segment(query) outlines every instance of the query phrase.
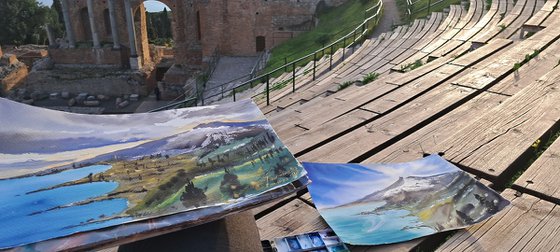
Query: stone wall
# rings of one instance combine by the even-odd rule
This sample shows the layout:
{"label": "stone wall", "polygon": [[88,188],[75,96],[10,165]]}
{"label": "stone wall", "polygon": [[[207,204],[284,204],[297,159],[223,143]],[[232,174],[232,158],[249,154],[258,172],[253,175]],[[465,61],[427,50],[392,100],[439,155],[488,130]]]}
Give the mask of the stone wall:
{"label": "stone wall", "polygon": [[29,75],[23,87],[31,92],[35,91],[44,93],[63,92],[69,92],[73,94],[83,93],[84,92],[97,95],[99,94],[116,97],[128,94],[138,94],[146,97],[153,88],[148,82],[148,75],[142,72],[136,71],[114,69],[88,68],[56,68],[56,69],[40,71],[32,71]]}
{"label": "stone wall", "polygon": [[70,64],[74,65],[78,64],[83,65],[95,65],[119,67],[123,67],[128,65],[129,54],[128,51],[124,48],[117,50],[110,48],[75,48],[71,49],[65,48],[49,48],[49,54],[54,63],[61,65]]}

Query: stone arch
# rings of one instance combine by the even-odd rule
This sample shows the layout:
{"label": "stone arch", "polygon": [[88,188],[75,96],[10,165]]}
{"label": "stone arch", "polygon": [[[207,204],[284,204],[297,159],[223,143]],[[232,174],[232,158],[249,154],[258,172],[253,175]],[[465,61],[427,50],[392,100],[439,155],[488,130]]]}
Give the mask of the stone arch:
{"label": "stone arch", "polygon": [[[175,63],[177,64],[190,66],[199,65],[202,63],[202,54],[200,46],[201,42],[196,34],[197,18],[200,17],[196,15],[197,10],[191,6],[187,7],[188,4],[183,0],[136,0],[132,2],[133,14],[145,1],[153,1],[160,2],[166,5],[170,11],[171,17],[172,36],[174,41],[174,46],[173,50],[175,57]],[[145,38],[139,37],[140,40],[139,47]],[[142,22],[146,22],[145,18]]]}

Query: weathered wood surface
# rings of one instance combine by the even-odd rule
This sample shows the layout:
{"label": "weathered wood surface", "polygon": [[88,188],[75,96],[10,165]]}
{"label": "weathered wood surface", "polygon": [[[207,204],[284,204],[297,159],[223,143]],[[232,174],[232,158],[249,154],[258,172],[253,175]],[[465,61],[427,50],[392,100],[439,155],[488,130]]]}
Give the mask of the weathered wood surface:
{"label": "weathered wood surface", "polygon": [[257,224],[260,234],[261,240],[270,240],[274,238],[322,230],[328,228],[328,226],[324,221],[317,211],[317,210],[301,200],[295,199],[282,207],[257,220]]}
{"label": "weathered wood surface", "polygon": [[398,71],[410,65],[415,63],[416,61],[424,59],[428,54],[428,53],[423,52],[427,47],[438,41],[441,35],[452,30],[463,17],[466,12],[463,10],[462,6],[456,5],[451,5],[449,14],[442,24],[438,28],[437,32],[433,34],[414,47],[412,48],[417,52],[410,56],[405,60],[400,62],[393,62],[397,66],[392,69]]}
{"label": "weathered wood surface", "polygon": [[406,162],[422,158],[424,154],[434,154],[429,152],[439,143],[451,136],[478,116],[490,109],[497,106],[509,97],[502,95],[489,93],[485,93],[471,100],[449,113],[419,130],[377,153],[365,160],[364,163],[383,162],[389,163],[398,162]]}
{"label": "weathered wood surface", "polygon": [[519,168],[524,156],[529,152],[533,143],[547,134],[551,130],[558,127],[556,122],[560,120],[560,91],[560,68],[556,68],[538,81],[531,84],[499,106],[489,111],[483,116],[440,144],[435,151],[445,153],[445,158],[460,165],[471,172],[494,182],[501,183],[514,169]]}
{"label": "weathered wood surface", "polygon": [[470,40],[474,36],[484,28],[485,28],[492,19],[498,13],[500,4],[498,4],[502,1],[493,1],[490,10],[484,14],[484,8],[477,8],[473,17],[470,21],[456,36],[447,43],[441,47],[431,53],[430,53],[429,57],[433,58],[437,58],[445,56],[451,54],[460,55],[461,52],[455,53],[453,52],[466,42]]}
{"label": "weathered wood surface", "polygon": [[511,201],[511,205],[495,216],[481,223],[467,229],[460,231],[436,250],[438,251],[547,251],[560,251],[560,245],[560,211],[559,206],[535,197],[525,194],[518,196],[515,191],[508,189],[501,194],[506,198]]}
{"label": "weathered wood surface", "polygon": [[545,20],[549,17],[554,10],[556,5],[558,4],[558,0],[548,0],[542,6],[528,21],[524,23],[524,26],[528,26],[537,27],[541,26]]}
{"label": "weathered wood surface", "polygon": [[[378,102],[375,100],[362,107],[366,110],[380,113],[384,113],[404,102],[407,102],[426,90],[437,86],[453,77],[456,74],[467,67],[463,67],[452,65],[445,65],[439,73],[428,74],[414,81],[414,84],[409,87],[405,86],[409,92],[399,93],[384,101]],[[349,129],[353,127],[357,127],[357,125],[353,125],[339,117],[316,127],[300,135],[283,140],[290,149],[296,153],[300,152],[331,138],[340,133],[332,130],[334,128],[341,129]],[[474,56],[470,59],[474,61],[470,64],[464,61],[461,63],[468,66],[485,58],[503,47],[506,41],[502,41],[503,43],[491,50],[480,51],[480,53],[473,53]],[[350,139],[359,138],[361,133],[355,132]],[[393,100],[397,102],[389,104],[388,100]],[[425,101],[425,106],[429,105],[430,101]],[[327,147],[322,150],[317,150],[321,152],[328,149]],[[438,94],[445,98],[446,94]],[[345,140],[334,140],[341,142]],[[379,109],[382,105],[384,109]],[[416,108],[411,108],[412,112]],[[307,126],[308,129],[312,127]],[[440,98],[436,98],[438,101]],[[391,108],[386,106],[392,106]]]}
{"label": "weathered wood surface", "polygon": [[304,161],[339,162],[347,162],[354,161],[366,155],[380,151],[393,141],[403,137],[421,127],[428,122],[442,115],[442,111],[449,109],[453,104],[457,104],[462,100],[475,93],[474,89],[448,85],[438,86],[434,90],[388,114],[364,125],[343,136],[329,142],[298,158]]}
{"label": "weathered wood surface", "polygon": [[[517,39],[520,37],[518,33],[519,33],[521,28],[526,21],[530,18],[537,7],[539,2],[543,0],[539,0],[537,1],[533,0],[531,1],[527,1],[523,9],[519,13],[516,20],[506,27],[497,37],[506,38]],[[517,8],[513,10],[517,12]]]}
{"label": "weathered wood surface", "polygon": [[[525,192],[540,198],[543,198],[560,205],[560,183],[558,179],[560,176],[560,140],[556,140],[515,182],[513,188],[523,192]],[[547,141],[544,138],[541,143],[542,144]]]}
{"label": "weathered wood surface", "polygon": [[442,117],[385,149],[364,161],[365,162],[404,162],[422,157],[425,152],[429,154],[435,150],[437,145],[491,109],[498,106],[509,97],[515,94],[550,71],[555,65],[557,60],[560,56],[560,47],[556,46],[551,46],[537,57],[521,67],[516,74],[510,75],[491,88],[488,92],[476,97],[463,105]]}
{"label": "weathered wood surface", "polygon": [[[524,20],[518,19],[522,11],[527,10],[532,11],[533,9],[531,4],[527,4],[527,0],[518,0],[513,8],[498,24],[487,29],[478,34],[474,37],[472,41],[476,43],[484,44],[488,42],[499,34],[504,32],[505,29],[509,29],[511,27],[518,27],[515,29],[519,29]],[[509,36],[498,36],[504,38],[509,38]]]}

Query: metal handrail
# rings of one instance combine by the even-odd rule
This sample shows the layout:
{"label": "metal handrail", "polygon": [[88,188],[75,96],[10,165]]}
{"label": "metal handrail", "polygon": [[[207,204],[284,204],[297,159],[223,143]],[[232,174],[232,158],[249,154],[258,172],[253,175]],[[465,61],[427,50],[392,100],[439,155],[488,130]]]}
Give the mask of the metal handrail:
{"label": "metal handrail", "polygon": [[[365,36],[368,30],[367,25],[371,20],[375,18],[375,26],[379,22],[380,14],[383,7],[383,1],[379,0],[376,5],[365,11],[369,11],[376,7],[377,8],[375,13],[371,16],[367,18],[346,35],[327,45],[307,55],[301,57],[288,63],[274,69],[273,70],[250,79],[223,92],[232,92],[233,94],[234,102],[236,99],[236,89],[244,86],[251,85],[255,82],[263,82],[265,79],[267,84],[265,91],[267,95],[267,105],[270,104],[269,94],[270,90],[270,76],[273,74],[288,68],[292,68],[295,73],[295,66],[302,61],[313,56],[314,62],[317,62],[317,54],[321,52],[323,57],[325,50],[330,49],[333,54],[332,48],[337,44],[343,42],[344,44],[343,48],[355,45],[355,43]],[[224,94],[222,93],[209,96],[201,100],[203,105],[205,100]],[[229,84],[233,81],[220,85],[212,89],[220,88],[225,85]],[[295,75],[293,75],[293,90],[295,93]],[[346,41],[350,38],[352,38],[352,42],[346,46]],[[316,65],[313,68],[313,79],[315,79],[315,75]],[[361,32],[357,32],[361,30]]]}

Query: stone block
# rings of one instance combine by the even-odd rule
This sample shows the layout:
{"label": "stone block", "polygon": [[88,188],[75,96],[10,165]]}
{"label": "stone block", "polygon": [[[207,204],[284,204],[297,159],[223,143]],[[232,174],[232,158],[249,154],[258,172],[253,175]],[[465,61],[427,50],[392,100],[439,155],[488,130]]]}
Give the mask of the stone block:
{"label": "stone block", "polygon": [[59,98],[60,94],[58,92],[54,92],[49,94],[49,99],[51,100],[55,100]]}
{"label": "stone block", "polygon": [[86,106],[95,107],[93,106],[98,106],[100,105],[100,101],[96,100],[87,100],[86,102],[85,100],[83,104]]}
{"label": "stone block", "polygon": [[138,101],[139,99],[139,95],[137,94],[131,94],[129,98],[130,98],[130,101]]}
{"label": "stone block", "polygon": [[126,107],[131,103],[127,100],[124,101],[118,104],[119,109],[120,108],[124,108]]}
{"label": "stone block", "polygon": [[68,106],[71,107],[75,105],[76,105],[77,102],[75,98],[71,98],[68,102]]}
{"label": "stone block", "polygon": [[65,99],[69,99],[70,97],[70,93],[66,91],[62,91],[64,92],[61,92],[61,98]]}
{"label": "stone block", "polygon": [[16,55],[10,54],[4,54],[4,55],[0,57],[0,65],[13,65],[18,63],[18,61]]}

